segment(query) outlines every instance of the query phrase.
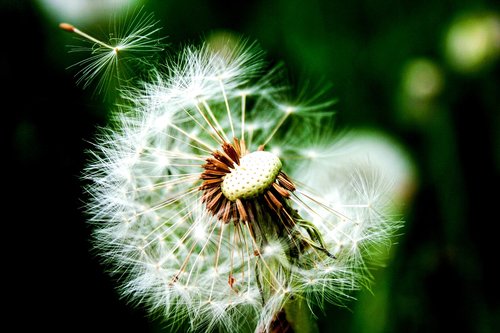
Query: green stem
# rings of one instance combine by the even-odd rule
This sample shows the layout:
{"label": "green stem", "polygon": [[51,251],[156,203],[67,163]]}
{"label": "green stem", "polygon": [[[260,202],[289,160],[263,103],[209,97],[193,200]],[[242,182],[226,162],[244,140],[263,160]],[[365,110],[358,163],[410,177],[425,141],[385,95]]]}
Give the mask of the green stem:
{"label": "green stem", "polygon": [[290,325],[294,333],[318,333],[319,331],[316,321],[307,303],[303,298],[297,298],[286,303],[284,309],[286,316],[286,320]]}

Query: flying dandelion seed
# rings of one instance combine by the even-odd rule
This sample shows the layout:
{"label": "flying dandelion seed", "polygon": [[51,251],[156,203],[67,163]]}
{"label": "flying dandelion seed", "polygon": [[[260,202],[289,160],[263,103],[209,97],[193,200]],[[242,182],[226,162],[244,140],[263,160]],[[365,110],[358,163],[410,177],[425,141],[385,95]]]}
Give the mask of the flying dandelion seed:
{"label": "flying dandelion seed", "polygon": [[295,102],[284,99],[286,87],[276,82],[280,68],[267,73],[263,53],[253,44],[242,41],[220,50],[210,44],[186,47],[165,66],[150,72],[148,79],[122,93],[132,106],[115,112],[116,128],[104,130],[98,138],[92,160],[84,175],[91,183],[87,189],[91,198],[87,207],[96,228],[95,244],[121,281],[121,293],[176,322],[188,322],[191,329],[268,332],[291,300],[301,299],[310,305],[321,305],[324,301],[339,302],[350,297],[349,292],[369,283],[369,259],[377,257],[375,251],[390,243],[390,237],[401,225],[384,215],[387,202],[384,196],[387,183],[376,174],[360,170],[356,165],[340,165],[335,159],[336,144],[328,129],[331,125],[331,102],[321,102],[318,98]]}
{"label": "flying dandelion seed", "polygon": [[88,34],[69,23],[62,23],[58,26],[64,30],[75,34],[85,41],[89,45],[81,46],[71,46],[70,52],[80,52],[91,53],[90,57],[80,61],[72,66],[80,68],[76,74],[78,78],[77,83],[82,85],[84,89],[97,80],[97,85],[96,89],[99,93],[104,92],[109,92],[110,85],[114,82],[119,82],[128,80],[127,66],[131,65],[132,62],[153,52],[161,51],[164,47],[161,39],[154,36],[159,32],[160,28],[157,28],[157,23],[151,14],[144,14],[139,13],[129,22],[121,24],[115,23],[109,36],[109,41],[106,43]]}

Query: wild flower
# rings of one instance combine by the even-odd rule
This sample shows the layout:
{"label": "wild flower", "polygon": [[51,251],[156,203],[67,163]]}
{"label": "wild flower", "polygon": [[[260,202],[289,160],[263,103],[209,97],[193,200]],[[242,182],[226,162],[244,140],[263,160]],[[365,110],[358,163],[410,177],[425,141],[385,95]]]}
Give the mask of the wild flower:
{"label": "wild flower", "polygon": [[341,302],[350,296],[351,291],[369,283],[371,258],[378,258],[377,251],[390,243],[391,236],[401,223],[386,217],[386,181],[355,163],[337,163],[336,155],[347,153],[332,134],[332,103],[318,98],[287,99],[287,87],[279,82],[281,68],[269,70],[261,52],[255,44],[242,41],[232,47],[219,49],[208,43],[200,46],[186,46],[166,64],[153,67],[145,80],[123,91],[123,98],[130,103],[114,112],[114,126],[104,129],[98,137],[84,177],[90,181],[87,210],[95,227],[95,245],[119,281],[122,294],[175,322],[188,322],[191,329],[268,332],[286,305],[299,299],[311,307],[328,302]]}

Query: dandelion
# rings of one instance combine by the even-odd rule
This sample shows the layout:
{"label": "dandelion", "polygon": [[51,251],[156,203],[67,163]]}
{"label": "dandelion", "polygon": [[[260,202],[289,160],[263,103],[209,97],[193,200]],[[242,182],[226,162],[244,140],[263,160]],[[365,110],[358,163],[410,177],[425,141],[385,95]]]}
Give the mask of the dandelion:
{"label": "dandelion", "polygon": [[123,98],[130,103],[114,114],[115,126],[102,130],[84,176],[91,182],[87,189],[91,198],[87,207],[95,228],[95,245],[120,281],[121,293],[175,323],[187,322],[191,330],[206,330],[270,332],[287,316],[287,306],[299,302],[306,309],[328,302],[341,302],[351,297],[350,292],[370,282],[370,260],[378,257],[377,251],[390,244],[390,237],[401,225],[384,214],[388,203],[384,196],[388,184],[375,173],[351,164],[337,163],[335,155],[344,153],[341,141],[335,141],[331,133],[332,103],[318,98],[293,100],[287,97],[287,88],[278,81],[280,68],[269,71],[260,51],[255,44],[241,41],[229,48],[220,48],[208,43],[200,46],[187,46],[167,63],[150,71],[147,79],[123,91]]}

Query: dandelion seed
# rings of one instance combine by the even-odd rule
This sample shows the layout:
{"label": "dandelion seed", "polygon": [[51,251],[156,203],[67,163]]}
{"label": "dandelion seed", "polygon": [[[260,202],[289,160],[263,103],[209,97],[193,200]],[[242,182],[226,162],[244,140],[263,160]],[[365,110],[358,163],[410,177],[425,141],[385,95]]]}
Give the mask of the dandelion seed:
{"label": "dandelion seed", "polygon": [[157,23],[151,14],[147,15],[138,13],[132,21],[126,25],[130,27],[125,29],[119,24],[115,24],[114,28],[114,32],[110,34],[108,44],[90,35],[69,23],[62,23],[58,26],[63,30],[75,34],[80,37],[86,42],[92,44],[89,46],[72,46],[70,52],[80,52],[91,53],[90,57],[78,62],[72,66],[81,67],[76,75],[78,84],[82,84],[83,88],[87,88],[94,80],[98,80],[96,91],[101,92],[108,91],[109,85],[116,80],[119,82],[128,79],[125,73],[127,65],[145,55],[149,53],[161,51],[163,49],[162,38],[156,38],[155,35],[161,29],[156,27]]}
{"label": "dandelion seed", "polygon": [[[322,305],[324,301],[339,302],[349,297],[349,292],[368,283],[370,276],[367,268],[373,249],[389,243],[390,237],[400,224],[387,218],[384,213],[383,181],[374,174],[358,172],[353,164],[334,165],[335,155],[329,146],[312,145],[319,132],[323,143],[334,139],[324,128],[331,125],[332,113],[324,110],[331,102],[297,103],[281,100],[285,87],[276,82],[277,69],[267,75],[261,51],[254,45],[242,42],[231,49],[219,50],[208,44],[198,47],[188,46],[166,66],[149,72],[149,78],[123,93],[133,106],[114,115],[119,130],[107,130],[98,139],[92,161],[86,169],[85,177],[90,181],[88,211],[96,228],[95,244],[120,279],[122,294],[148,305],[152,311],[159,310],[174,322],[187,320],[192,329],[269,332],[290,299],[302,299],[310,305]],[[67,30],[76,30],[71,25],[62,25]]]}

